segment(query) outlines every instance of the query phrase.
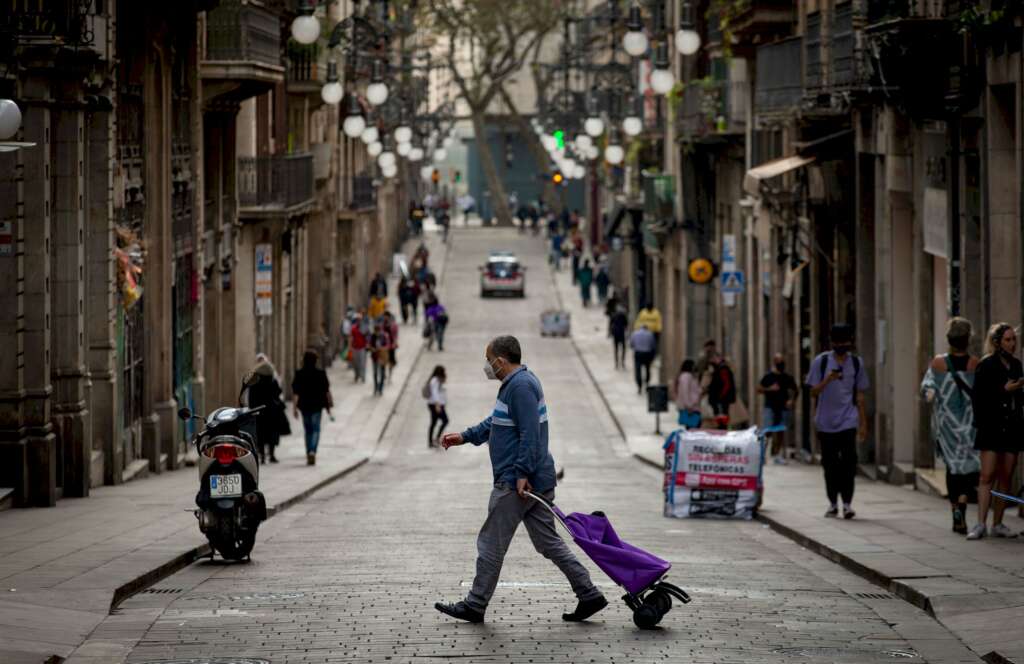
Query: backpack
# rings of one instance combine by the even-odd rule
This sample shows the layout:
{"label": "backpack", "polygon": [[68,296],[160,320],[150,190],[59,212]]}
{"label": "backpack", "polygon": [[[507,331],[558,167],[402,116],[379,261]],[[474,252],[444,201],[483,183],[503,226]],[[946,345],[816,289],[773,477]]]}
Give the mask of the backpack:
{"label": "backpack", "polygon": [[423,386],[421,390],[421,396],[425,399],[429,399],[431,395],[430,383],[433,377],[430,377],[427,381]]}
{"label": "backpack", "polygon": [[[855,354],[851,354],[854,366],[854,378],[853,401],[856,406],[856,396],[857,390],[856,386],[861,368],[861,360],[859,356]],[[829,351],[824,353],[819,354],[816,360],[821,358],[820,367],[819,384],[824,380],[828,362],[827,363],[827,358],[833,351]]]}

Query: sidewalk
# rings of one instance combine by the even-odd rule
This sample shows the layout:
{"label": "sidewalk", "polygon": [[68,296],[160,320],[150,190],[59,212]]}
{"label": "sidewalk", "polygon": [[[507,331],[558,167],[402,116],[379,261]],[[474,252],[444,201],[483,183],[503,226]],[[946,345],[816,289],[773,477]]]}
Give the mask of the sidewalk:
{"label": "sidewalk", "polygon": [[[88,499],[61,499],[54,508],[17,509],[0,512],[0,660],[3,664],[38,663],[53,655],[68,657],[120,601],[210,552],[192,514],[198,481],[194,466],[125,484],[95,488]],[[424,342],[415,325],[400,327],[398,363],[382,398],[372,396],[372,383],[354,384],[343,362],[336,362],[328,371],[335,400],[335,423],[325,417],[316,465],[307,467],[301,421],[291,420],[293,434],[281,440],[277,453],[280,463],[261,467],[261,483],[271,517],[366,463],[382,437]],[[439,240],[430,234],[431,264],[440,279],[446,254]],[[410,256],[420,241],[418,237],[404,246]],[[397,292],[397,283],[392,280],[389,293]],[[259,541],[253,555],[259,556]]]}
{"label": "sidewalk", "polygon": [[[988,661],[1024,663],[1024,634],[1018,629],[1024,620],[1024,537],[1011,540],[984,539],[975,543],[951,532],[950,511],[946,500],[906,488],[859,478],[856,498],[857,518],[850,521],[823,518],[826,503],[820,467],[795,463],[785,466],[765,466],[765,500],[759,519],[798,543],[838,563],[930,613],[971,650]],[[633,381],[631,357],[627,362],[630,371],[614,370],[611,341],[606,337],[606,320],[601,307],[582,308],[578,290],[571,286],[567,271],[553,275],[563,307],[572,313],[572,340],[635,457],[659,469],[663,462],[661,446],[664,436],[654,436],[654,415],[646,412],[646,397],[638,395]],[[1005,522],[1015,533],[1023,530],[1024,521],[1014,516],[1017,510],[1008,509]],[[674,429],[674,412],[662,414],[662,432]],[[973,523],[977,513],[971,505],[968,520]]]}

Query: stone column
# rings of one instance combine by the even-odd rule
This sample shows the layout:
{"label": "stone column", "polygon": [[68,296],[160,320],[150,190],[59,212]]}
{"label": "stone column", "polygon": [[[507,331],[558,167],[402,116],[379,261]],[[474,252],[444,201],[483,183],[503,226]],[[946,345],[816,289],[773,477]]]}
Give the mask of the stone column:
{"label": "stone column", "polygon": [[[19,444],[25,447],[20,455],[25,471],[19,489],[18,504],[28,506],[54,506],[57,498],[57,459],[56,438],[51,420],[51,288],[51,255],[49,250],[51,227],[51,112],[47,106],[28,106],[24,111],[23,136],[25,141],[37,143],[35,147],[17,151],[22,169],[21,193],[22,225],[20,236],[23,241],[23,276],[19,284],[21,292],[22,336],[19,360],[23,377],[20,394]],[[32,81],[26,84],[23,98],[48,102],[49,92],[44,82]]]}
{"label": "stone column", "polygon": [[150,455],[150,470],[157,471],[177,462],[177,406],[173,393],[172,285],[173,275],[171,224],[171,96],[169,57],[157,40],[147,55],[146,74],[144,85],[144,132],[146,143],[144,168],[146,188],[145,234],[147,247],[144,281],[145,287],[146,365],[144,440]]}
{"label": "stone column", "polygon": [[86,262],[87,266],[86,323],[88,349],[87,364],[92,385],[89,408],[92,418],[92,448],[103,453],[103,482],[107,484],[121,484],[124,459],[121,438],[123,434],[118,415],[119,392],[117,388],[115,323],[118,305],[115,287],[117,280],[113,255],[115,244],[113,226],[114,112],[96,112],[89,115],[87,128],[88,144],[86,155],[87,191],[88,203],[86,211]]}
{"label": "stone column", "polygon": [[85,335],[84,312],[85,288],[84,202],[85,126],[84,112],[78,109],[60,109],[53,112],[53,156],[52,175],[53,191],[51,253],[53,263],[52,318],[51,337],[54,422],[63,461],[63,496],[85,496],[89,493],[91,472],[91,432],[87,405],[89,380],[85,364]]}

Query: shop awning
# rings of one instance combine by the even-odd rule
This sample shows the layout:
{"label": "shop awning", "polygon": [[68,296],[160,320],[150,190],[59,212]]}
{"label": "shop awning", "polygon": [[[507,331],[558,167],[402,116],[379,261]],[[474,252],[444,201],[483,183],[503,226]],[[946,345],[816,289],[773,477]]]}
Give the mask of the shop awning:
{"label": "shop awning", "polygon": [[808,157],[793,155],[764,163],[749,170],[745,175],[743,187],[744,191],[757,197],[760,193],[759,186],[761,182],[784,174],[807,165],[815,161],[815,157]]}

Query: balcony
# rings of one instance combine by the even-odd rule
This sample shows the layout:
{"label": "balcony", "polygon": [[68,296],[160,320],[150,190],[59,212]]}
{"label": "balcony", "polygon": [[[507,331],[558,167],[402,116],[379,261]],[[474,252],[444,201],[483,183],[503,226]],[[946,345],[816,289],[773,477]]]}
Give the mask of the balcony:
{"label": "balcony", "polygon": [[376,204],[376,188],[372,177],[364,175],[351,176],[350,195],[348,205],[349,208],[355,210],[375,208]]}
{"label": "balcony", "polygon": [[744,46],[755,46],[782,37],[790,36],[793,32],[797,18],[795,9],[798,4],[790,0],[747,0],[740,2],[733,1],[734,14],[730,21],[731,31],[735,39],[734,48],[739,46],[741,55]]}
{"label": "balcony", "polygon": [[681,100],[676,110],[676,124],[677,134],[680,140],[695,142],[718,142],[731,135],[743,134],[746,124],[746,109],[748,96],[747,81],[726,81],[707,78],[691,82],[683,91]]}
{"label": "balcony", "polygon": [[280,14],[246,0],[222,0],[219,6],[207,13],[205,51],[200,67],[204,97],[208,100],[238,102],[263,93],[284,81],[285,69],[282,62],[281,39],[281,19]]}
{"label": "balcony", "polygon": [[237,182],[240,208],[239,217],[243,219],[263,219],[295,216],[311,211],[315,203],[313,164],[312,153],[286,155],[272,155],[253,157],[239,157],[238,162]]}
{"label": "balcony", "polygon": [[802,67],[803,41],[802,37],[794,37],[785,40],[757,47],[756,58],[758,75],[755,84],[755,109],[759,116],[774,114],[792,110],[799,106],[803,95]]}
{"label": "balcony", "polygon": [[321,89],[326,81],[327,65],[326,50],[319,43],[306,46],[289,42],[287,60],[287,91],[291,94],[312,96],[319,104],[320,100]]}

